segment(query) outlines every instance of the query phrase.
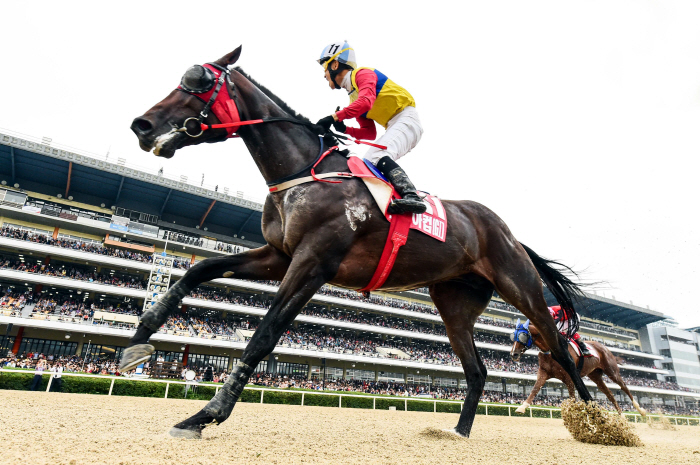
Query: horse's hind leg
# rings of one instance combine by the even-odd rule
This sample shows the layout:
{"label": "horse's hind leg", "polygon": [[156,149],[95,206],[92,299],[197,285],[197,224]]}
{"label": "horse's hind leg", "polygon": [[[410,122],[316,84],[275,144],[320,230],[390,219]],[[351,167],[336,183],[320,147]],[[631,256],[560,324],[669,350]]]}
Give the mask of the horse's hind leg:
{"label": "horse's hind leg", "polygon": [[612,393],[605,383],[603,379],[603,372],[601,369],[597,369],[592,372],[588,374],[588,376],[606,396],[613,405],[620,415],[622,415],[622,410]]}
{"label": "horse's hind leg", "polygon": [[604,367],[604,371],[607,376],[620,387],[623,392],[629,397],[634,407],[642,416],[646,416],[647,411],[638,404],[629,390],[621,376],[616,361],[613,366],[613,362]]}
{"label": "horse's hind leg", "polygon": [[141,316],[139,327],[124,353],[120,365],[120,371],[126,371],[134,368],[152,353],[153,347],[147,343],[151,335],[157,331],[177,308],[182,299],[200,284],[217,278],[228,277],[234,277],[240,279],[282,280],[289,266],[290,258],[267,244],[266,246],[237,254],[211,258],[201,261],[187,271],[183,277],[170,287],[167,293],[150,309]]}
{"label": "horse's hind leg", "polygon": [[482,278],[471,275],[450,281],[436,284],[430,287],[430,294],[444,322],[448,338],[455,353],[460,359],[467,383],[467,393],[464,404],[455,432],[462,436],[468,437],[471,431],[477,408],[485,383],[487,372],[486,368],[480,358],[473,340],[474,325],[478,316],[484,311],[493,294],[493,288],[491,284]]}
{"label": "horse's hind leg", "polygon": [[558,362],[571,378],[582,400],[589,402],[592,398],[585,385],[568,350],[568,344],[564,337],[560,335],[554,321],[549,313],[543,292],[543,286],[539,275],[531,261],[522,247],[508,243],[504,240],[496,252],[498,256],[489,260],[499,265],[492,273],[492,280],[499,295],[507,302],[514,306],[535,324],[545,342],[550,348],[552,357]]}

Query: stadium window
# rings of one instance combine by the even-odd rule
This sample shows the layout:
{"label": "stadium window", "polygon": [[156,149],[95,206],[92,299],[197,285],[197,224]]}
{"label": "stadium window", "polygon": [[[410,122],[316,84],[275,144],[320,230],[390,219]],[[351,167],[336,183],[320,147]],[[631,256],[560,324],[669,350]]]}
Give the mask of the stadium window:
{"label": "stadium window", "polygon": [[216,370],[221,371],[225,371],[228,369],[229,357],[223,356],[219,356],[203,354],[190,354],[188,357],[188,361],[187,366],[194,368],[205,368],[208,366],[212,366]]}
{"label": "stadium window", "polygon": [[93,344],[84,344],[80,356],[86,359],[115,360],[120,360],[124,347]]}
{"label": "stadium window", "polygon": [[178,352],[157,350],[151,356],[150,360],[152,363],[157,361],[159,357],[162,357],[164,362],[182,362],[183,358],[183,352]]}
{"label": "stadium window", "polygon": [[71,342],[61,341],[30,338],[23,338],[19,348],[18,354],[33,353],[44,354],[45,356],[52,355],[57,357],[61,357],[75,355],[77,348],[77,342]]}

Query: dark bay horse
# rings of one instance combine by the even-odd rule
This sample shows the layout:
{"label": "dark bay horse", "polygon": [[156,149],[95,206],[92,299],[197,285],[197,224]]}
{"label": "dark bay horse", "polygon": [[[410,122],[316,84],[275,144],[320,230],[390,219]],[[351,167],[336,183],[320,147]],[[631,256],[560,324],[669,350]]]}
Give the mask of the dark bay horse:
{"label": "dark bay horse", "polygon": [[[280,337],[323,283],[359,290],[369,283],[380,259],[390,226],[360,179],[346,179],[340,184],[312,182],[266,196],[261,225],[267,245],[235,255],[205,259],[190,269],[152,309],[143,314],[138,330],[122,357],[122,370],[129,369],[155,351],[148,339],[196,286],[211,279],[227,277],[250,280],[277,280],[282,282],[271,306],[221,390],[200,412],[173,427],[169,433],[176,437],[199,438],[205,426],[226,421],[256,365],[273,351]],[[461,361],[469,388],[455,432],[468,437],[488,372],[475,348],[473,337],[475,320],[484,310],[495,292],[542,328],[542,337],[552,348],[553,356],[565,367],[582,399],[591,400],[590,396],[549,313],[543,293],[543,281],[566,311],[575,316],[572,300],[582,291],[554,265],[517,241],[503,221],[489,209],[472,201],[443,201],[450,224],[445,243],[412,231],[382,291],[396,291],[427,287],[444,323],[452,348]],[[184,146],[223,141],[228,136],[225,129],[207,130],[195,139],[181,130],[199,114],[206,124],[216,124],[223,119],[208,111],[208,102],[197,95],[198,88],[207,88],[206,75],[199,82],[187,71],[189,91],[175,90],[131,124],[142,149],[168,159]],[[240,127],[237,132],[247,147],[266,183],[296,175],[306,176],[321,150],[321,139],[307,125],[279,121]],[[229,69],[240,57],[241,47],[208,65],[227,73],[223,91],[237,106],[241,119],[276,118],[302,118],[269,91],[254,82],[239,69]],[[348,171],[347,157],[337,151],[321,161],[316,173]]]}
{"label": "dark bay horse", "polygon": [[[513,337],[514,342],[511,351],[511,355],[514,360],[519,360],[522,354],[534,344],[541,350],[538,355],[539,365],[536,383],[527,399],[515,412],[524,414],[547,380],[554,378],[563,382],[567,387],[570,398],[575,396],[574,384],[570,376],[552,356],[549,347],[535,325],[528,320],[524,325],[518,321]],[[647,412],[639,406],[621,377],[617,359],[604,344],[594,341],[585,342],[594,349],[600,357],[585,357],[580,372],[581,377],[588,376],[606,396],[622,416],[622,410],[603,379],[604,373],[628,395],[634,406],[641,415],[645,416]],[[568,350],[575,363],[579,363],[579,356],[570,345]],[[526,335],[528,340],[524,344],[519,336],[521,334]]]}

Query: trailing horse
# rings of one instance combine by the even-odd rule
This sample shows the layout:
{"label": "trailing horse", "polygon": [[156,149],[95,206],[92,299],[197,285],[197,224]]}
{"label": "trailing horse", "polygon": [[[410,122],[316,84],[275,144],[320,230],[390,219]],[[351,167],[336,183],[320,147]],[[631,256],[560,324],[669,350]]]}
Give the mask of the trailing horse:
{"label": "trailing horse", "polygon": [[[527,399],[515,412],[524,414],[547,380],[554,378],[558,379],[566,385],[571,398],[575,397],[574,383],[569,375],[551,355],[549,347],[534,324],[529,321],[522,325],[519,319],[512,337],[514,342],[511,351],[511,357],[517,362],[524,352],[534,345],[541,349],[538,355],[539,365],[536,383]],[[645,416],[647,412],[638,405],[621,377],[616,357],[611,352],[605,345],[594,341],[585,342],[593,349],[594,356],[585,357],[580,367],[580,377],[588,376],[606,396],[622,416],[622,410],[612,393],[603,380],[603,374],[607,375],[614,382],[628,395],[634,406],[641,415]],[[569,352],[577,366],[581,362],[580,356],[573,347],[569,344]]]}
{"label": "trailing horse", "polygon": [[[272,352],[282,334],[321,286],[327,283],[351,289],[361,289],[369,283],[380,260],[390,227],[361,179],[345,178],[341,183],[311,182],[267,195],[262,216],[262,231],[267,245],[240,254],[211,258],[194,265],[141,319],[140,325],[121,361],[123,371],[150,357],[154,349],[147,339],[173,314],[182,298],[203,282],[223,277],[253,280],[277,280],[282,282],[272,304],[222,389],[201,411],[171,429],[172,436],[199,438],[206,425],[226,421],[256,365]],[[444,243],[411,230],[391,273],[380,289],[387,291],[407,290],[426,286],[444,322],[452,348],[461,361],[468,387],[464,407],[454,432],[468,437],[488,372],[475,348],[473,334],[475,321],[488,305],[494,291],[543,329],[543,337],[552,348],[553,356],[565,367],[583,400],[591,398],[547,309],[542,286],[543,279],[568,313],[575,314],[571,300],[581,291],[548,262],[520,244],[499,217],[483,205],[469,201],[443,201],[443,206],[450,223]],[[241,125],[236,129],[268,185],[308,175],[317,161],[316,173],[348,172],[348,159],[337,150],[318,163],[324,141],[309,128],[310,121],[304,120],[273,94],[247,77],[240,69],[228,69],[240,56],[241,46],[215,62],[187,70],[180,87],[131,124],[142,149],[168,159],[184,146],[223,141],[233,134],[231,128],[200,130],[200,123],[214,124],[233,119],[266,124]]]}

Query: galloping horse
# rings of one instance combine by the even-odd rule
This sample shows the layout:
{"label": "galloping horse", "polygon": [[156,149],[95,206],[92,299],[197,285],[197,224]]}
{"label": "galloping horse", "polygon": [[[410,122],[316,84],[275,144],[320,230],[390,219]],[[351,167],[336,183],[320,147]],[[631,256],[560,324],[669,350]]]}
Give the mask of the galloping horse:
{"label": "galloping horse", "polygon": [[[233,276],[244,280],[276,280],[282,282],[271,306],[221,390],[200,412],[171,428],[172,437],[199,438],[206,425],[226,421],[256,365],[273,351],[280,337],[320,287],[327,283],[351,289],[361,289],[370,281],[379,262],[390,228],[361,179],[345,178],[342,183],[311,182],[266,196],[261,228],[267,245],[240,254],[206,259],[189,269],[144,316],[123,357],[121,367],[124,371],[149,358],[154,349],[147,341],[177,308],[178,302],[199,284],[217,278]],[[552,354],[566,369],[583,400],[591,398],[567,349],[566,340],[559,335],[544,298],[543,281],[566,311],[575,316],[572,300],[582,291],[554,265],[517,241],[503,221],[489,209],[472,201],[443,201],[450,224],[444,243],[413,231],[396,259],[393,271],[380,289],[388,292],[427,287],[444,323],[452,348],[461,361],[468,386],[462,412],[454,432],[462,436],[469,436],[488,372],[476,350],[473,335],[475,320],[484,310],[495,292],[542,328],[542,337],[553,349]],[[180,86],[142,116],[136,118],[131,126],[143,150],[168,159],[184,146],[223,141],[232,134],[222,127],[199,132],[200,123],[217,124],[222,120],[214,99],[230,111],[234,108],[243,121],[266,119],[267,123],[241,126],[237,130],[268,185],[308,175],[324,148],[323,139],[309,127],[309,123],[268,90],[256,84],[238,68],[230,69],[242,53],[240,47],[216,61],[187,71]],[[315,173],[348,172],[348,161],[343,152],[334,151],[317,165]]]}
{"label": "galloping horse", "polygon": [[[539,365],[536,382],[528,398],[515,412],[524,414],[547,380],[555,378],[563,382],[567,387],[570,398],[575,396],[574,384],[570,376],[552,356],[549,347],[535,325],[528,320],[522,325],[519,319],[512,337],[514,342],[511,351],[511,357],[517,362],[523,353],[533,345],[537,346],[540,350],[538,355]],[[634,406],[644,417],[647,412],[638,405],[621,377],[616,357],[610,351],[605,345],[594,341],[585,342],[596,351],[599,357],[585,357],[580,372],[581,377],[588,376],[606,396],[612,403],[621,416],[622,410],[608,387],[603,380],[603,374],[607,375],[614,382],[628,395]],[[579,362],[579,356],[573,348],[569,345],[569,352],[577,365]]]}

